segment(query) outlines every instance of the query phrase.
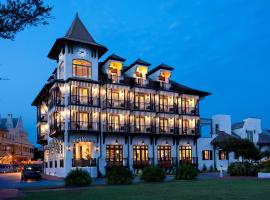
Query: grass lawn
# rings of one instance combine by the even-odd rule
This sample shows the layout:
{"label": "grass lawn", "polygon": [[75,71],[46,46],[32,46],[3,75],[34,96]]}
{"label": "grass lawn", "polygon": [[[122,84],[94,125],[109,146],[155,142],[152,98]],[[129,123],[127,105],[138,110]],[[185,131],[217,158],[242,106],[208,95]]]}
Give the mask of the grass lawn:
{"label": "grass lawn", "polygon": [[186,200],[196,199],[201,200],[233,200],[231,199],[240,200],[270,200],[270,180],[206,180],[204,181],[177,181],[153,184],[141,184],[125,186],[103,186],[72,190],[27,193],[23,200],[63,200],[85,200],[89,199],[94,200],[122,200],[126,199],[131,200],[177,200],[181,199]]}

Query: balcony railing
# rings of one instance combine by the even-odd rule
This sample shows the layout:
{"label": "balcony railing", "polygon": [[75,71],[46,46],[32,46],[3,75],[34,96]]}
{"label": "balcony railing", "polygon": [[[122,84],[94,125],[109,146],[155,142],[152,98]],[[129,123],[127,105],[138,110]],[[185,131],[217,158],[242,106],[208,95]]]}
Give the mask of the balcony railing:
{"label": "balcony railing", "polygon": [[198,164],[198,157],[186,157],[181,159],[180,157],[179,163],[180,165],[183,164]]}
{"label": "balcony railing", "polygon": [[163,168],[169,168],[176,167],[177,165],[177,159],[176,157],[172,157],[170,158],[158,159],[158,167]]}
{"label": "balcony railing", "polygon": [[47,113],[43,114],[39,114],[38,118],[38,122],[47,122]]}
{"label": "balcony railing", "polygon": [[130,132],[130,126],[126,124],[114,123],[107,123],[109,124],[104,124],[103,129],[104,132],[120,132],[124,133],[126,132]]}
{"label": "balcony railing", "polygon": [[100,98],[95,97],[83,96],[75,95],[71,95],[69,100],[69,104],[76,105],[93,106],[100,106]]}
{"label": "balcony railing", "polygon": [[131,132],[136,133],[150,133],[148,134],[152,133],[155,133],[156,131],[156,129],[154,125],[134,125],[132,126],[131,127]]}
{"label": "balcony railing", "polygon": [[146,160],[133,160],[133,168],[143,168],[148,166],[153,165],[153,158],[149,158]]}
{"label": "balcony railing", "polygon": [[49,109],[50,109],[54,106],[64,106],[65,104],[64,97],[62,97],[60,98],[54,99],[49,102]]}
{"label": "balcony railing", "polygon": [[164,126],[160,126],[159,129],[159,133],[162,134],[174,134],[175,132],[175,128],[174,127]]}
{"label": "balcony railing", "polygon": [[108,74],[108,77],[106,82],[109,83],[120,83],[121,77],[116,75],[117,74]]}
{"label": "balcony railing", "polygon": [[181,128],[179,134],[182,135],[197,135],[198,131],[198,129],[196,128],[182,127],[182,130]]}
{"label": "balcony railing", "polygon": [[98,122],[94,122],[80,121],[71,121],[69,124],[69,129],[72,130],[83,130],[92,131],[96,131],[100,130],[99,124]]}
{"label": "balcony railing", "polygon": [[164,104],[160,104],[158,107],[159,112],[170,113],[177,113],[177,108],[173,105]]}
{"label": "balcony railing", "polygon": [[154,103],[139,102],[135,102],[131,105],[133,105],[133,110],[137,110],[148,111],[155,111],[155,107]]}
{"label": "balcony railing", "polygon": [[106,167],[124,167],[128,166],[128,159],[126,158],[120,159],[110,158],[106,158]]}
{"label": "balcony railing", "polygon": [[169,83],[164,82],[160,81],[160,85],[159,83],[160,89],[169,90],[171,88],[171,84]]}
{"label": "balcony railing", "polygon": [[50,133],[53,133],[59,131],[64,131],[65,129],[64,122],[58,122],[54,124],[51,124],[50,127]]}
{"label": "balcony railing", "polygon": [[138,86],[143,87],[148,86],[149,82],[147,79],[139,78],[135,78],[135,81],[134,82],[136,86]]}
{"label": "balcony railing", "polygon": [[107,100],[103,102],[103,107],[110,108],[119,108],[126,109],[130,108],[130,104],[129,101],[125,100],[113,99],[107,99]]}
{"label": "balcony railing", "polygon": [[199,109],[195,107],[183,107],[179,109],[179,113],[181,114],[194,115],[199,115]]}
{"label": "balcony railing", "polygon": [[96,167],[96,158],[91,158],[89,159],[72,159],[72,167]]}

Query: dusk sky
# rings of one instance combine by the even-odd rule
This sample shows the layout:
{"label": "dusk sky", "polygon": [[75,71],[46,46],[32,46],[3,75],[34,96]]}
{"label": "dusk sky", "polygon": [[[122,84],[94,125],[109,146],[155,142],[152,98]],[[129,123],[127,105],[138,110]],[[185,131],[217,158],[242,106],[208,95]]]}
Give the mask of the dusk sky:
{"label": "dusk sky", "polygon": [[2,117],[6,117],[7,113],[12,113],[15,117],[22,116],[25,128],[29,133],[31,142],[36,143],[36,108],[31,106],[33,100],[47,80],[56,66],[55,61],[48,59],[47,55],[56,38],[64,36],[77,12],[85,25],[96,41],[106,46],[110,51],[100,59],[104,60],[108,54],[115,53],[127,59],[126,66],[139,57],[151,63],[153,67],[163,62],[175,68],[172,79],[186,85],[213,93],[200,102],[201,117],[208,118],[215,114],[232,114],[232,121],[236,122],[248,117],[256,117],[261,118],[263,128],[270,129],[270,105],[268,101],[270,97],[270,86],[269,82],[270,66],[270,0],[264,0],[139,0],[133,1],[113,0],[59,0],[45,2],[54,6],[52,14],[54,19],[49,20],[50,24],[46,26],[31,27],[19,33],[14,41],[0,39],[0,77],[11,79],[7,81],[0,81],[0,112]]}

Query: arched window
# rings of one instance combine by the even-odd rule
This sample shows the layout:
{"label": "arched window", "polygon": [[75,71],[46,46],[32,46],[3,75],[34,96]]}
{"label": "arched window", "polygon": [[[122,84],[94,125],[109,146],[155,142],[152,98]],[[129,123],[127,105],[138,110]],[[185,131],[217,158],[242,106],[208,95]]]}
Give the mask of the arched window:
{"label": "arched window", "polygon": [[85,60],[73,60],[72,63],[72,75],[76,77],[89,78],[93,77],[92,76],[92,63]]}

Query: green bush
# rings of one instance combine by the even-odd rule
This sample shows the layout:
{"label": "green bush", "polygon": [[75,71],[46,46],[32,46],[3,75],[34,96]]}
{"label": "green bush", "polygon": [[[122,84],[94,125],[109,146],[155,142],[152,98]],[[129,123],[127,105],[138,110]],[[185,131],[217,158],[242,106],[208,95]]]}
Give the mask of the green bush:
{"label": "green bush", "polygon": [[232,176],[257,176],[257,174],[259,170],[259,166],[257,164],[246,162],[234,162],[236,163],[231,163],[228,168],[228,173]]}
{"label": "green bush", "polygon": [[90,176],[88,172],[84,171],[81,169],[76,168],[75,170],[70,171],[66,177],[65,177],[64,181],[66,186],[86,186],[91,184],[92,182],[91,176]]}
{"label": "green bush", "polygon": [[107,175],[107,183],[110,184],[114,185],[125,184],[131,184],[133,179],[132,173],[131,172],[128,168],[120,167],[113,167],[109,169],[108,168]]}
{"label": "green bush", "polygon": [[197,167],[191,164],[183,164],[175,170],[177,171],[176,172],[175,179],[180,180],[184,179],[185,180],[191,180],[196,178],[198,174],[198,172]]}
{"label": "green bush", "polygon": [[148,166],[150,167],[146,167],[143,171],[141,177],[141,179],[147,182],[163,182],[165,178],[165,174],[163,170],[159,168],[152,166]]}

